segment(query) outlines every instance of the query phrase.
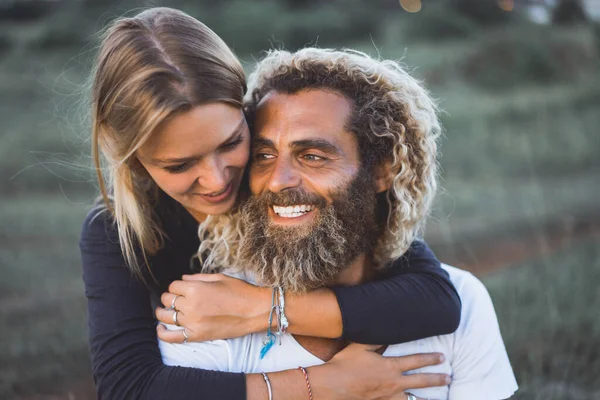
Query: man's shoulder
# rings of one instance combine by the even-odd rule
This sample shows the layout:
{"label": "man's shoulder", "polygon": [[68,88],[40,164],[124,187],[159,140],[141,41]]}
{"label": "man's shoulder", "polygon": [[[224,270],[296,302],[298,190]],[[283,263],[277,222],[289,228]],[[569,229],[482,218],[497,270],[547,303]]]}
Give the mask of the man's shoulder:
{"label": "man's shoulder", "polygon": [[474,326],[485,326],[489,324],[497,325],[497,319],[492,300],[487,289],[480,279],[473,275],[471,272],[444,264],[441,265],[449,274],[450,278],[460,297],[462,306],[461,321],[458,329],[455,333],[459,334],[468,332],[473,330]]}
{"label": "man's shoulder", "polygon": [[489,296],[486,288],[480,280],[470,272],[465,270],[442,263],[441,267],[448,272],[450,279],[458,292],[464,305],[465,300],[471,300],[473,301],[482,296]]}

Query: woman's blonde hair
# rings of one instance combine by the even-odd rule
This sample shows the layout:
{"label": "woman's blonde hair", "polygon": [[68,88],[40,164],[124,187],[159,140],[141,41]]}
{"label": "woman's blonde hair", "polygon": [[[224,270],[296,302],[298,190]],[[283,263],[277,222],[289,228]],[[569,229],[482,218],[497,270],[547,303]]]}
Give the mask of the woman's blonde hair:
{"label": "woman's blonde hair", "polygon": [[117,225],[120,243],[127,263],[134,272],[141,274],[138,257],[156,253],[162,246],[164,237],[156,212],[159,189],[136,157],[136,152],[162,123],[175,114],[187,111],[198,105],[210,102],[225,102],[241,108],[246,87],[244,70],[228,46],[208,27],[183,12],[167,8],[151,8],[130,18],[121,18],[112,23],[104,34],[95,65],[91,90],[92,112],[92,154],[102,197],[107,209],[112,212]]}
{"label": "woman's blonde hair", "polygon": [[[353,104],[348,129],[356,134],[362,165],[368,169],[389,161],[392,173],[391,186],[387,193],[387,209],[382,219],[387,221],[387,227],[379,239],[374,250],[374,260],[378,266],[382,266],[405,253],[414,239],[420,234],[430,210],[437,186],[437,140],[442,132],[436,103],[421,83],[410,75],[398,62],[387,60],[377,60],[359,51],[306,48],[293,53],[280,50],[272,50],[260,61],[249,79],[246,104],[250,121],[258,104],[271,91],[292,94],[302,90],[319,89],[330,90],[343,95]],[[206,240],[202,243],[206,250],[211,243],[213,252],[208,258],[215,266],[235,263],[239,253],[234,246],[239,242],[239,229],[221,229],[211,232],[208,225],[201,230]]]}

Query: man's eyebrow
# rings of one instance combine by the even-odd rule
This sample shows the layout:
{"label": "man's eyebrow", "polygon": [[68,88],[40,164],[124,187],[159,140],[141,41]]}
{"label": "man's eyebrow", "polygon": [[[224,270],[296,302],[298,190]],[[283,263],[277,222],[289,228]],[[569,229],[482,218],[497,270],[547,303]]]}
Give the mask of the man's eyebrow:
{"label": "man's eyebrow", "polygon": [[266,147],[270,147],[274,148],[275,146],[272,140],[266,138],[260,137],[254,137],[253,142],[252,140],[253,147],[260,147],[258,146]]}
{"label": "man's eyebrow", "polygon": [[[171,163],[183,163],[196,160],[202,157],[202,155],[195,155],[193,156],[184,157],[178,158],[171,158],[161,159],[155,158],[151,159],[151,163],[158,163],[162,164]],[[246,118],[242,118],[239,123],[229,136],[216,148],[220,148],[229,142],[232,141],[235,136],[241,134],[244,127],[245,119]]]}
{"label": "man's eyebrow", "polygon": [[306,139],[304,140],[293,141],[291,144],[291,148],[312,148],[317,149],[330,154],[336,155],[340,155],[344,152],[340,148],[329,141],[322,139]]}

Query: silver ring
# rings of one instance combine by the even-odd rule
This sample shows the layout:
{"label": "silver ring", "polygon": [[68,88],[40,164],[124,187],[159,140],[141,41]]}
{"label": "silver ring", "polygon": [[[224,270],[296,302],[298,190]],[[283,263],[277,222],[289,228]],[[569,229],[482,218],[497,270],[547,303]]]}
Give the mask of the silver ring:
{"label": "silver ring", "polygon": [[179,295],[175,295],[175,296],[172,301],[171,306],[170,308],[174,310],[176,310],[175,305],[175,303],[178,297],[180,297]]}
{"label": "silver ring", "polygon": [[185,327],[182,331],[183,337],[184,335],[184,339],[183,343],[187,343],[187,342],[189,338],[186,332],[186,331]]}
{"label": "silver ring", "polygon": [[175,310],[173,314],[173,318],[172,316],[173,321],[176,326],[180,326],[179,322],[178,324],[178,319],[177,315],[179,311]]}
{"label": "silver ring", "polygon": [[408,393],[406,393],[407,395],[407,400],[418,400],[416,396],[412,394]]}

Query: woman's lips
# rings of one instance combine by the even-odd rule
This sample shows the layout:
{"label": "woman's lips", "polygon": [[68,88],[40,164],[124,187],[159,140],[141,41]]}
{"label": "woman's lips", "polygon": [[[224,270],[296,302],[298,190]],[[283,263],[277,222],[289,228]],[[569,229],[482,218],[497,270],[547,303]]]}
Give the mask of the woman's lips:
{"label": "woman's lips", "polygon": [[213,204],[220,203],[229,198],[232,193],[233,184],[231,181],[222,191],[216,194],[212,195],[197,194],[201,197],[206,201]]}

